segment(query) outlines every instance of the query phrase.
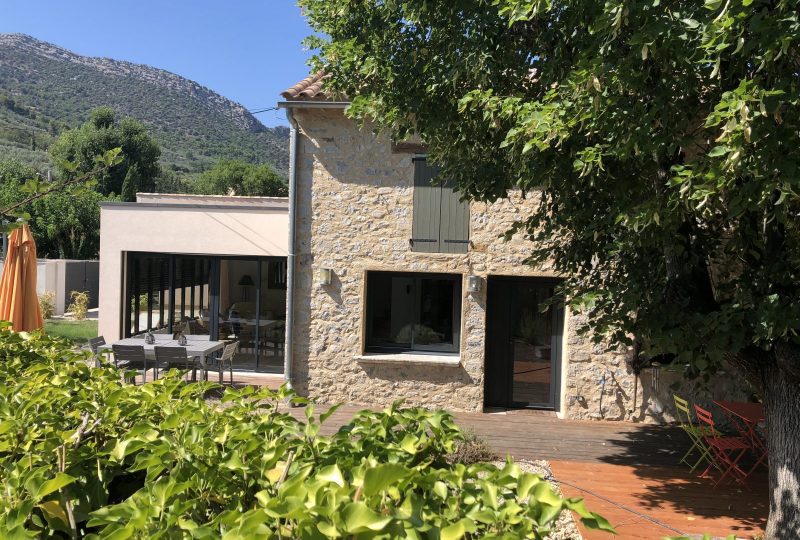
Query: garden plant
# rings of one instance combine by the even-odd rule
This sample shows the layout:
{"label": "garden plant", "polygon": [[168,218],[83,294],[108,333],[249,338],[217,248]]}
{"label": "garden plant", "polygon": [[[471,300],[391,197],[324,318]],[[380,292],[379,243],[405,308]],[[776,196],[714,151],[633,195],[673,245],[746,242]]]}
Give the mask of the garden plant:
{"label": "garden plant", "polygon": [[[381,412],[362,411],[332,436],[320,436],[320,426],[336,408],[315,415],[315,405],[285,389],[224,389],[210,383],[184,383],[180,373],[172,372],[155,382],[137,386],[122,383],[119,370],[110,365],[93,366],[86,353],[73,351],[66,341],[38,334],[13,333],[5,325],[0,330],[0,528],[4,538],[66,537],[71,538],[400,538],[542,538],[563,510],[572,510],[587,527],[612,530],[603,518],[587,510],[580,499],[562,499],[543,478],[523,472],[510,460],[501,468],[483,463],[467,465],[447,459],[463,436],[447,412],[393,406]],[[306,421],[299,421],[289,413],[289,406],[304,406]],[[218,392],[220,400],[207,400],[209,392]]]}

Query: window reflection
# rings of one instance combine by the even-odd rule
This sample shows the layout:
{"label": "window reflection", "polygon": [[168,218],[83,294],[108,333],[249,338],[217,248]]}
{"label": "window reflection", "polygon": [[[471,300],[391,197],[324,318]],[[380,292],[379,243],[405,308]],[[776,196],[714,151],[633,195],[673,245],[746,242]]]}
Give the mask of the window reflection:
{"label": "window reflection", "polygon": [[461,277],[456,275],[391,273],[387,272],[369,272],[367,279],[367,348],[372,351],[389,350],[409,350],[455,352],[459,350],[459,333],[461,302]]}
{"label": "window reflection", "polygon": [[283,366],[286,300],[286,260],[281,258],[259,259],[206,257],[143,253],[129,253],[126,266],[127,316],[126,335],[141,334],[149,330],[158,333],[169,333],[180,330],[186,334],[203,334],[215,339],[239,341],[240,345],[236,359],[237,369],[255,369],[280,372]]}

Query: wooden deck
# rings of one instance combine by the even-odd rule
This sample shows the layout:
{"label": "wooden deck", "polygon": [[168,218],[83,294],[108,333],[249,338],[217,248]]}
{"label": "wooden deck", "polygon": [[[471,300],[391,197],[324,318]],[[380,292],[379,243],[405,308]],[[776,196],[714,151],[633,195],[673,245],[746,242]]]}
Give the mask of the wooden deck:
{"label": "wooden deck", "polygon": [[[715,538],[734,534],[738,538],[751,538],[763,531],[768,513],[767,479],[765,471],[754,476],[746,487],[729,484],[714,489],[712,480],[699,478],[677,464],[688,444],[685,434],[679,428],[611,422],[591,422],[560,420],[552,414],[533,411],[510,411],[491,413],[454,413],[457,422],[484,437],[499,455],[529,460],[544,459],[550,461],[553,474],[566,496],[583,497],[590,509],[606,517],[618,530],[618,538],[657,539],[667,536],[712,534]],[[336,411],[323,426],[322,433],[333,433],[363,407],[345,406]],[[611,539],[609,534],[582,530],[586,539]],[[298,419],[305,419],[302,409],[295,409],[294,413]]]}
{"label": "wooden deck", "polygon": [[[454,413],[455,420],[462,426],[473,430],[488,442],[499,456],[510,455],[519,460],[549,460],[555,480],[559,482],[565,495],[585,498],[588,507],[606,517],[617,529],[619,538],[662,538],[666,536],[712,534],[715,538],[734,534],[738,538],[752,538],[763,531],[768,513],[768,497],[766,471],[760,471],[745,488],[730,483],[714,489],[712,480],[699,478],[677,463],[689,443],[684,433],[677,427],[642,425],[617,422],[571,421],[558,419],[553,413],[521,410],[480,413]],[[234,371],[234,385],[249,384],[277,388],[284,382],[281,375]],[[353,414],[365,407],[346,405],[337,410],[322,426],[322,434],[333,433],[352,418]],[[581,529],[585,539],[609,539],[611,535]],[[291,411],[298,419],[305,420],[304,409],[298,408]],[[216,381],[216,372],[211,372],[210,379]],[[319,406],[317,414],[327,408]]]}

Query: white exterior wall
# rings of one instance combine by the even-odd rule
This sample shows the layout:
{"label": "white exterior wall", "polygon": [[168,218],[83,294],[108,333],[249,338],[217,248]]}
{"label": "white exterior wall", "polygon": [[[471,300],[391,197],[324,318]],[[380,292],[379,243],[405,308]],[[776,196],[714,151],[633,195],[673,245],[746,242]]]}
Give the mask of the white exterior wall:
{"label": "white exterior wall", "polygon": [[242,256],[286,256],[288,243],[288,203],[285,198],[163,195],[142,194],[138,196],[138,203],[105,203],[101,207],[100,276],[99,309],[99,332],[108,342],[119,339],[121,324],[124,289],[123,262],[125,252],[131,251],[199,255]]}

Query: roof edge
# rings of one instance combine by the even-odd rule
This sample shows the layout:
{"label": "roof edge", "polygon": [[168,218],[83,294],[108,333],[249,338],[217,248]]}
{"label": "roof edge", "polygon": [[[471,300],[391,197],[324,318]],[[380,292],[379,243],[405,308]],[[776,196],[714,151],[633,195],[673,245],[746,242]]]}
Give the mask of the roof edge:
{"label": "roof edge", "polygon": [[315,101],[301,100],[289,100],[285,101],[279,101],[277,104],[278,108],[284,109],[293,108],[308,108],[331,109],[344,109],[349,106],[351,102],[347,101],[325,101],[319,100]]}
{"label": "roof edge", "polygon": [[322,88],[323,82],[328,76],[323,70],[319,70],[282,92],[280,96],[287,100],[325,99],[329,97],[324,92]]}

